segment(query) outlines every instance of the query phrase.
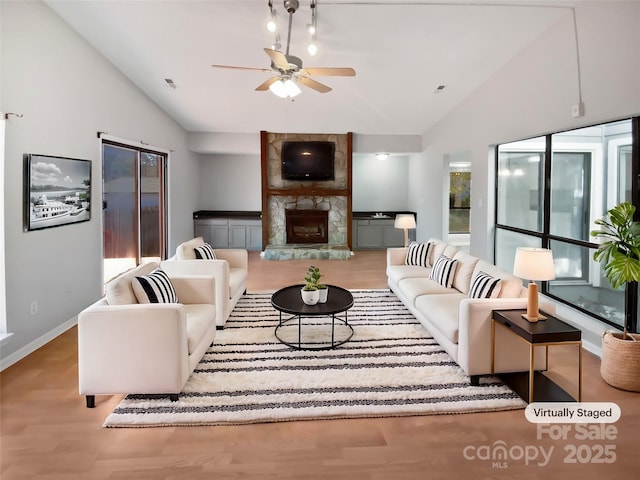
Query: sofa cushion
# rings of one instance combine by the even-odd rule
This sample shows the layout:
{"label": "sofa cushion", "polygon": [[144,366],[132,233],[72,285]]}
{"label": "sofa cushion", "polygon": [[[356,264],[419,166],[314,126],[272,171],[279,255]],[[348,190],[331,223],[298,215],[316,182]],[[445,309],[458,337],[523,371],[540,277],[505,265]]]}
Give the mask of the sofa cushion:
{"label": "sofa cushion", "polygon": [[453,258],[458,262],[453,282],[453,287],[466,295],[469,291],[472,277],[475,266],[479,259],[468,254],[462,251],[458,251]]}
{"label": "sofa cushion", "polygon": [[247,271],[242,268],[229,268],[229,298],[231,298],[236,294],[238,290],[247,279]]}
{"label": "sofa cushion", "polygon": [[397,285],[401,280],[406,278],[423,277],[428,278],[431,269],[423,267],[411,265],[389,265],[386,270],[386,274],[388,278],[392,283]]}
{"label": "sofa cushion", "polygon": [[132,287],[138,302],[142,304],[155,303],[178,303],[178,298],[175,290],[167,274],[160,267],[149,274],[144,276],[135,276],[132,280]]}
{"label": "sofa cushion", "polygon": [[441,285],[447,288],[451,288],[452,287],[457,265],[457,261],[448,257],[441,255],[436,261],[430,274],[429,278],[437,282]]}
{"label": "sofa cushion", "polygon": [[209,260],[216,259],[215,253],[211,245],[205,242],[203,245],[194,248],[194,252],[196,259],[205,259]]}
{"label": "sofa cushion", "polygon": [[417,310],[424,312],[429,321],[435,325],[445,337],[453,343],[458,343],[459,321],[459,304],[467,296],[458,292],[454,294],[438,295],[440,294],[419,296],[414,303]]}
{"label": "sofa cushion", "polygon": [[205,243],[202,237],[197,237],[179,245],[176,250],[176,259],[181,260],[192,260],[196,259],[196,257],[194,249],[201,246]]}
{"label": "sofa cushion", "polygon": [[405,260],[405,265],[419,266],[426,267],[430,267],[431,265],[429,259],[429,251],[432,247],[432,243],[423,243],[413,241],[409,243]]}
{"label": "sofa cushion", "polygon": [[468,294],[469,298],[497,298],[500,292],[501,286],[501,279],[489,275],[484,272],[480,271],[474,278],[472,282],[471,287]]}
{"label": "sofa cushion", "polygon": [[154,262],[151,262],[137,266],[131,269],[108,282],[105,287],[105,295],[109,305],[125,305],[139,303],[132,286],[132,279],[136,276],[149,274],[158,267],[158,263]]}
{"label": "sofa cushion", "polygon": [[517,298],[522,296],[522,280],[489,263],[483,260],[479,260],[475,267],[473,276],[475,277],[479,272],[483,272],[494,277],[501,279],[501,288],[498,298]]}
{"label": "sofa cushion", "polygon": [[200,304],[194,305],[185,305],[186,314],[187,332],[188,353],[191,354],[195,351],[208,329],[215,323],[214,319],[215,315],[215,309],[212,305]]}
{"label": "sofa cushion", "polygon": [[452,259],[459,249],[441,240],[435,239],[431,239],[427,242],[433,243],[433,247],[430,252],[430,264],[434,265],[437,259],[442,255]]}
{"label": "sofa cushion", "polygon": [[415,277],[403,279],[399,283],[399,287],[403,294],[409,301],[414,306],[416,298],[422,295],[445,294],[455,294],[460,293],[453,289],[444,287],[438,283],[426,277]]}

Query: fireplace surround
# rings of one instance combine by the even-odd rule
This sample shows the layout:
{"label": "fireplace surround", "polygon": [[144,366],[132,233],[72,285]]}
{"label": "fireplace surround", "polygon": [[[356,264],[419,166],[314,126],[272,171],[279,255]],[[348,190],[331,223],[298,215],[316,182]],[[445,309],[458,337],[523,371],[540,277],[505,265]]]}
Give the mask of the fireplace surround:
{"label": "fireplace surround", "polygon": [[[305,134],[275,133],[262,131],[261,136],[262,207],[263,249],[296,245],[306,248],[324,247],[331,249],[351,250],[352,222],[352,151],[353,137],[352,133],[340,134]],[[327,141],[335,143],[334,179],[325,181],[299,181],[284,179],[282,175],[281,152],[283,141]],[[310,218],[314,215],[326,215],[327,220],[310,225],[297,218],[291,226],[287,218],[289,210],[304,211]],[[319,211],[324,213],[310,213]]]}

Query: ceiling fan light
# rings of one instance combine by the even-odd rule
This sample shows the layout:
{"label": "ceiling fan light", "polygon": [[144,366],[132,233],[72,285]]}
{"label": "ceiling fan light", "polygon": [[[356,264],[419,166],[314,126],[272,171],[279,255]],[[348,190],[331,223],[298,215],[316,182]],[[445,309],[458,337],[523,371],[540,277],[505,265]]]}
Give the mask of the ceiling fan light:
{"label": "ceiling fan light", "polygon": [[317,54],[318,50],[318,48],[316,44],[314,43],[310,43],[307,48],[309,55],[314,56]]}
{"label": "ceiling fan light", "polygon": [[276,80],[278,81],[272,83],[269,87],[269,89],[272,93],[281,98],[286,98],[287,94],[285,84],[282,80]]}
{"label": "ceiling fan light", "polygon": [[295,84],[295,82],[290,79],[287,79],[284,83],[284,87],[286,92],[286,96],[292,98],[300,94],[301,93],[301,89]]}

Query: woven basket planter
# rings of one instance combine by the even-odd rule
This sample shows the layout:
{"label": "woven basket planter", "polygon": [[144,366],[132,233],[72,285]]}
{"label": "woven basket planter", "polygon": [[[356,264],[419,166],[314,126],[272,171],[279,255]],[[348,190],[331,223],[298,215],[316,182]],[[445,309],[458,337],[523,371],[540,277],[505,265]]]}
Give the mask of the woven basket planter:
{"label": "woven basket planter", "polygon": [[612,386],[620,389],[629,391],[640,392],[640,334],[627,334],[631,339],[622,340],[622,333],[606,332],[603,336],[602,348],[601,375],[605,382]]}

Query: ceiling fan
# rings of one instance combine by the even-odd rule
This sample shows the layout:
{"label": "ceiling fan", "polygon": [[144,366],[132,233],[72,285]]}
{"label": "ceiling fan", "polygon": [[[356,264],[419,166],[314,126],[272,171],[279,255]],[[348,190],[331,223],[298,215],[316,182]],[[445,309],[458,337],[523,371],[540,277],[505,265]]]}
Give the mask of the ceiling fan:
{"label": "ceiling fan", "polygon": [[[311,76],[356,76],[354,68],[304,68],[301,58],[289,54],[289,50],[293,15],[299,7],[299,0],[284,0],[284,6],[289,15],[287,39],[286,54],[272,48],[264,48],[264,52],[271,58],[271,69],[213,64],[211,67],[269,72],[273,72],[277,74],[256,87],[255,91],[263,91],[270,90],[275,94],[283,98],[292,97],[298,94],[300,90],[294,81],[321,93],[326,93],[332,90],[330,87],[311,78]],[[316,8],[314,1],[311,8]]]}

